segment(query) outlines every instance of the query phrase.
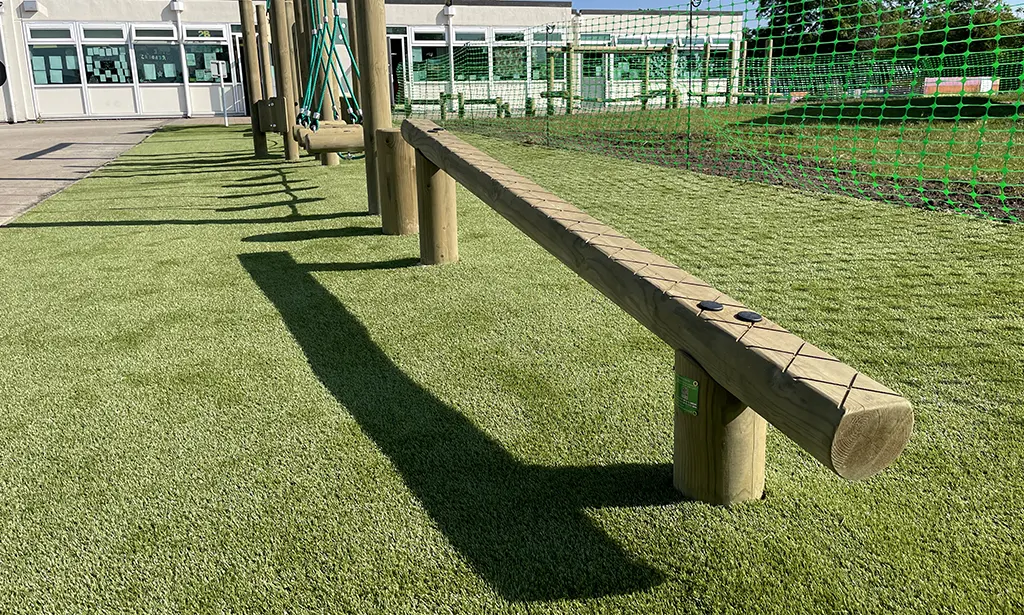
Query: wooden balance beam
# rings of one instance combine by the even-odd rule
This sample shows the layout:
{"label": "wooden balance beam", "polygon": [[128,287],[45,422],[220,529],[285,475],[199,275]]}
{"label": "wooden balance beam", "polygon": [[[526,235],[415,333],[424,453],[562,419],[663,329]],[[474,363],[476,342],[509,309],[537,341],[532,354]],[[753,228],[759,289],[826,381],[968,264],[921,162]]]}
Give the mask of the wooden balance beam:
{"label": "wooden balance beam", "polygon": [[307,130],[303,137],[302,145],[310,154],[317,154],[329,152],[364,152],[365,143],[362,125],[346,125],[320,129],[315,132]]}
{"label": "wooden balance beam", "polygon": [[[677,351],[677,390],[675,485],[688,496],[717,504],[761,497],[764,478],[764,427],[751,408],[839,476],[853,481],[869,477],[892,463],[908,443],[914,419],[911,404],[897,393],[812,345],[650,251],[427,120],[405,120],[401,134],[430,165],[451,176]],[[443,210],[420,194],[421,235],[425,229],[424,211]]]}

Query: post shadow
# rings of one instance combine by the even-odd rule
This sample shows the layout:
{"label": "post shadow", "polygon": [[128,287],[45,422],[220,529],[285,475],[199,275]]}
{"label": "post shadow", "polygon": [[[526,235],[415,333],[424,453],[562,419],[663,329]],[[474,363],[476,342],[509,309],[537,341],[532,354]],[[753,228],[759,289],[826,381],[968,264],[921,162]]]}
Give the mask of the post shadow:
{"label": "post shadow", "polygon": [[523,464],[463,416],[405,375],[375,344],[362,324],[311,275],[311,271],[331,270],[330,265],[300,265],[286,251],[239,254],[241,264],[278,311],[309,362],[313,372],[389,459],[438,527],[479,576],[504,597],[515,602],[589,598],[642,591],[662,582],[663,574],[628,553],[583,513],[585,507],[666,505],[682,499],[672,487],[670,464],[628,464],[582,467],[546,467]]}

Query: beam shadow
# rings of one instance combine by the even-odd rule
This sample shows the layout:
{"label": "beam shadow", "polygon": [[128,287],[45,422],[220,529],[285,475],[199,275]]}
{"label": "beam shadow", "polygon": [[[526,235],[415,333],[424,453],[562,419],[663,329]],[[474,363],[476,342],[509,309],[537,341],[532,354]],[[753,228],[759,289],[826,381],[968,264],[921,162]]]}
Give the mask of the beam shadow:
{"label": "beam shadow", "polygon": [[[243,242],[251,243],[304,241],[315,239],[337,238],[367,236],[376,236],[384,234],[380,227],[356,227],[348,226],[339,228],[325,229],[317,229],[271,233],[250,236],[242,239]],[[345,213],[352,215],[353,211]]]}
{"label": "beam shadow", "polygon": [[251,225],[331,220],[347,217],[352,214],[348,212],[326,214],[292,215],[268,218],[249,218],[187,219],[138,220],[96,220],[74,221],[36,222],[19,222],[8,224],[3,228],[51,228],[74,227],[120,227],[143,226],[189,226],[212,225]]}
{"label": "beam shadow", "polygon": [[225,213],[248,211],[286,206],[292,209],[292,215],[298,215],[297,205],[299,205],[324,201],[323,197],[294,198],[293,199],[272,202],[241,206],[217,208],[214,211]]}
{"label": "beam shadow", "polygon": [[416,257],[403,258],[384,261],[366,262],[344,262],[328,263],[304,266],[303,270],[309,272],[329,272],[352,271],[381,270],[398,269],[412,267],[420,265],[420,259]]}
{"label": "beam shadow", "polygon": [[[314,374],[356,420],[364,432],[392,462],[407,485],[451,544],[485,582],[510,601],[543,601],[592,598],[644,591],[664,581],[662,573],[631,555],[584,514],[584,508],[658,506],[678,503],[682,497],[672,488],[670,464],[626,464],[580,467],[552,467],[529,465],[517,459],[473,423],[405,375],[373,341],[364,326],[309,271],[330,270],[333,265],[301,265],[286,252],[239,254],[239,261],[276,309],[307,359]],[[341,271],[354,264],[341,264]]]}

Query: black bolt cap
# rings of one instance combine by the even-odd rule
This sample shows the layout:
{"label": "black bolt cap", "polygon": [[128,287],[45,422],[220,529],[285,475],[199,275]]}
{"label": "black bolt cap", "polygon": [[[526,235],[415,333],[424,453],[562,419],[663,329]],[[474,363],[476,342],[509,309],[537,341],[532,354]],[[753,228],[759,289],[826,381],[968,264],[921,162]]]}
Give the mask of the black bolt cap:
{"label": "black bolt cap", "polygon": [[739,320],[751,323],[756,323],[762,321],[763,317],[759,314],[755,312],[751,311],[741,311],[734,316]]}
{"label": "black bolt cap", "polygon": [[709,300],[704,300],[697,304],[700,309],[707,311],[713,311],[715,312],[723,310],[723,305],[717,302]]}

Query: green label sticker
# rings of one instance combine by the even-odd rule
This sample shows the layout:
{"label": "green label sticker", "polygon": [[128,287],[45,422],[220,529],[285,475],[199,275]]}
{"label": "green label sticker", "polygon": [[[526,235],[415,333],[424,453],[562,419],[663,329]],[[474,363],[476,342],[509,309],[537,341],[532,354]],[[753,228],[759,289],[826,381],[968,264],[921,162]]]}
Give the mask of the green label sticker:
{"label": "green label sticker", "polygon": [[698,382],[692,379],[676,374],[676,385],[675,390],[676,410],[696,416],[698,412],[699,388]]}

